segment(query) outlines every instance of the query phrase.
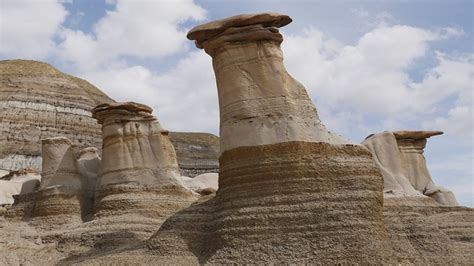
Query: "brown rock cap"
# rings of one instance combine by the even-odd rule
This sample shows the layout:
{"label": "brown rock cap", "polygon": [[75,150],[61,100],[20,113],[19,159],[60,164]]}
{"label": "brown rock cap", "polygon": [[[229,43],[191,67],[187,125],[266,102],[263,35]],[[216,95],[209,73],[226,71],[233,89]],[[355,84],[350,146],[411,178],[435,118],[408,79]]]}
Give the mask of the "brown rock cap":
{"label": "brown rock cap", "polygon": [[393,131],[395,138],[400,139],[423,139],[428,138],[432,136],[435,136],[445,134],[441,131]]}
{"label": "brown rock cap", "polygon": [[99,123],[102,123],[104,119],[104,115],[118,115],[122,118],[131,117],[129,116],[145,119],[156,120],[151,114],[154,110],[152,108],[146,105],[138,103],[132,102],[120,102],[118,103],[107,103],[101,104],[95,107],[92,111],[92,116],[97,119]]}
{"label": "brown rock cap", "polygon": [[190,30],[187,35],[187,39],[194,40],[198,43],[201,43],[220,34],[230,27],[243,27],[253,25],[261,25],[264,27],[281,27],[286,25],[292,22],[292,20],[289,16],[273,12],[268,13],[250,14],[243,14],[234,16],[224,19],[212,21],[208,23],[197,26]]}

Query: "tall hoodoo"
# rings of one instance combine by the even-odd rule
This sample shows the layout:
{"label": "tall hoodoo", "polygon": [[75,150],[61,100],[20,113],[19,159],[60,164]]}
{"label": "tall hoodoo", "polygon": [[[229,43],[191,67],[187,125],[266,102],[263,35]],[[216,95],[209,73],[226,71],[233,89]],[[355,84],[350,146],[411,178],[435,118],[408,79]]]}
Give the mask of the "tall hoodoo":
{"label": "tall hoodoo", "polygon": [[274,13],[242,15],[208,23],[192,29],[188,34],[188,38],[195,40],[197,47],[202,48],[212,57],[218,88],[220,112],[220,157],[219,190],[213,199],[191,207],[178,213],[167,221],[150,241],[150,247],[167,258],[181,258],[174,263],[193,262],[193,257],[201,263],[286,263],[290,261],[300,263],[341,263],[345,262],[372,263],[391,262],[391,252],[382,219],[382,176],[372,161],[370,153],[360,145],[354,145],[327,131],[317,116],[316,109],[303,86],[289,75],[284,66],[280,44],[283,39],[277,28],[292,22],[288,16]]}
{"label": "tall hoodoo", "polygon": [[197,47],[204,48],[207,53],[212,56],[218,90],[220,111],[220,152],[244,146],[253,146],[294,141],[323,142],[336,144],[349,143],[338,136],[330,133],[320,121],[315,107],[303,86],[286,72],[283,62],[283,55],[279,45],[284,39],[277,28],[291,23],[291,17],[274,13],[266,13],[256,15],[242,15],[216,21],[196,27],[188,33],[188,38],[195,40]]}
{"label": "tall hoodoo", "polygon": [[126,103],[102,104],[93,109],[93,115],[102,126],[103,142],[101,173],[97,181],[95,203],[95,217],[134,213],[149,217],[164,219],[171,213],[181,209],[183,204],[188,204],[191,196],[182,186],[179,180],[179,170],[174,149],[167,135],[167,131],[163,129],[152,114],[152,109],[146,105],[130,102]]}

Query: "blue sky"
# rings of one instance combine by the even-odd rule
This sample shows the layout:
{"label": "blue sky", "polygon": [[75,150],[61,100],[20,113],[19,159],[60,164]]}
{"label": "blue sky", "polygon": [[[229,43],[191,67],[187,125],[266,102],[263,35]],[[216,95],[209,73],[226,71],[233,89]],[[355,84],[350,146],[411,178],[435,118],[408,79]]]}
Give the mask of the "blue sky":
{"label": "blue sky", "polygon": [[20,58],[47,61],[63,71],[87,79],[118,101],[136,101],[152,106],[161,123],[170,130],[211,132],[218,135],[218,109],[215,84],[210,58],[185,38],[186,32],[196,24],[241,13],[274,11],[290,15],[294,22],[283,28],[285,40],[282,46],[288,71],[304,84],[316,104],[322,120],[329,128],[359,143],[369,134],[386,130],[442,130],[446,134],[429,139],[425,154],[435,183],[453,190],[461,204],[474,206],[473,162],[474,158],[473,102],[474,52],[473,25],[474,1],[300,1],[208,1],[44,0],[0,0],[0,59]]}

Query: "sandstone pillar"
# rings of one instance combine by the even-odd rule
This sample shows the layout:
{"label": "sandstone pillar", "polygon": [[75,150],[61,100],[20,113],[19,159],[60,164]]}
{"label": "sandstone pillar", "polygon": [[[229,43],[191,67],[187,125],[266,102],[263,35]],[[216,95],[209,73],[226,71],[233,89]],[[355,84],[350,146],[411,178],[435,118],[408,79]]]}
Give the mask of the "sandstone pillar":
{"label": "sandstone pillar", "polygon": [[82,182],[82,178],[77,168],[76,161],[76,156],[77,148],[69,139],[62,137],[45,139],[42,142],[42,178],[39,189],[37,193],[37,198],[34,210],[34,218],[39,219],[46,219],[50,221],[54,224],[61,224],[81,221]]}
{"label": "sandstone pillar", "polygon": [[[220,152],[244,146],[252,146],[295,141],[321,142],[340,144],[349,142],[340,137],[328,132],[320,120],[315,107],[302,84],[289,75],[283,64],[283,55],[280,47],[283,37],[278,31],[278,27],[287,25],[292,20],[287,16],[277,16],[261,14],[248,19],[229,19],[224,22],[218,21],[198,26],[189,32],[188,38],[196,40],[197,47],[204,48],[207,53],[212,56],[218,90],[220,113]],[[237,21],[242,24],[233,25]]]}
{"label": "sandstone pillar", "polygon": [[404,173],[415,189],[426,195],[431,197],[442,205],[449,206],[454,206],[458,205],[454,195],[452,192],[444,188],[436,186],[434,183],[427,167],[426,160],[423,154],[427,141],[429,137],[444,134],[440,131],[395,131],[394,134],[400,151],[400,155],[404,166]]}
{"label": "sandstone pillar", "polygon": [[189,263],[195,255],[200,263],[226,264],[231,263],[323,263],[379,263],[391,261],[391,251],[382,220],[382,195],[383,181],[380,173],[373,163],[369,152],[361,146],[352,144],[327,131],[319,119],[314,106],[302,85],[290,76],[285,69],[280,44],[283,39],[277,28],[292,22],[288,16],[274,13],[242,15],[208,23],[194,28],[188,34],[188,38],[196,41],[197,47],[202,48],[212,57],[218,90],[220,114],[220,130],[219,189],[215,197],[206,202],[182,211],[167,221],[150,241],[149,247],[170,258],[181,258],[174,263]]}
{"label": "sandstone pillar", "polygon": [[373,159],[378,168],[380,169],[384,180],[384,196],[389,197],[393,196],[397,197],[402,196],[408,197],[413,196],[420,196],[423,194],[415,189],[405,174],[405,170],[395,136],[392,132],[385,131],[377,134],[372,134],[365,139],[362,143],[365,146],[370,150],[373,155]]}
{"label": "sandstone pillar", "polygon": [[183,188],[179,180],[179,170],[174,149],[167,135],[167,131],[161,127],[155,117],[151,115],[152,109],[145,105],[130,102],[128,103],[102,104],[93,109],[93,115],[102,126],[103,139],[102,160],[100,175],[97,180],[95,202],[95,218],[111,216],[118,220],[116,216],[130,214],[136,216],[163,219],[190,203],[192,197],[190,193]]}

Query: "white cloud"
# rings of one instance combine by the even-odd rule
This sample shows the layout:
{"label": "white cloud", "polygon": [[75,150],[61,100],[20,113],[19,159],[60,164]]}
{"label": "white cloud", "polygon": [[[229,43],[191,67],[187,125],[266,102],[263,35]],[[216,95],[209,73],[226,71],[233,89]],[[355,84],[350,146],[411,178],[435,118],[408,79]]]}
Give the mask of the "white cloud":
{"label": "white cloud", "polygon": [[[389,26],[391,27],[380,26],[363,35],[355,45],[344,45],[313,28],[306,30],[300,35],[289,35],[283,45],[286,57],[285,61],[290,73],[294,74],[306,87],[317,103],[321,113],[328,115],[337,116],[337,127],[342,125],[341,117],[346,117],[349,124],[353,119],[366,124],[368,118],[376,119],[388,129],[402,128],[405,122],[413,121],[422,115],[435,113],[439,109],[438,104],[452,97],[472,103],[472,97],[467,99],[463,95],[473,90],[473,60],[468,57],[460,58],[449,57],[440,53],[435,53],[438,65],[428,70],[420,82],[414,82],[410,75],[410,70],[416,67],[417,60],[431,55],[429,48],[430,42],[439,41],[447,36],[434,31],[402,25]],[[353,126],[348,126],[344,133],[353,130]],[[361,120],[361,116],[366,118]]]}
{"label": "white cloud", "polygon": [[218,133],[216,129],[219,122],[217,93],[211,60],[203,51],[194,51],[178,62],[175,67],[164,73],[155,73],[142,66],[122,66],[118,65],[104,70],[96,70],[80,75],[99,87],[109,95],[113,96],[118,101],[134,101],[150,105],[155,111],[156,115],[165,128],[177,131],[198,131]]}
{"label": "white cloud", "polygon": [[6,58],[35,58],[39,59],[44,58],[54,49],[55,45],[53,39],[58,29],[65,19],[67,12],[60,2],[53,0],[5,0],[0,2],[0,56]]}
{"label": "white cloud", "polygon": [[366,9],[360,8],[353,8],[355,9],[351,9],[351,13],[360,18],[365,18],[369,17],[369,13]]}
{"label": "white cloud", "polygon": [[423,128],[435,130],[441,129],[447,134],[454,137],[458,137],[462,141],[474,143],[474,116],[473,118],[474,110],[471,104],[465,106],[456,106],[449,110],[446,116],[437,117],[432,121],[428,121],[423,123]]}
{"label": "white cloud", "polygon": [[114,10],[107,11],[106,15],[95,24],[93,34],[65,29],[62,33],[63,42],[59,45],[60,50],[58,54],[63,60],[75,63],[80,70],[89,70],[100,65],[109,64],[111,60],[117,60],[123,57],[131,56],[140,59],[158,58],[178,53],[186,49],[186,30],[181,27],[182,23],[188,20],[201,20],[205,18],[206,11],[191,0],[169,1],[137,1],[116,0]]}

